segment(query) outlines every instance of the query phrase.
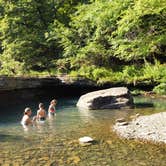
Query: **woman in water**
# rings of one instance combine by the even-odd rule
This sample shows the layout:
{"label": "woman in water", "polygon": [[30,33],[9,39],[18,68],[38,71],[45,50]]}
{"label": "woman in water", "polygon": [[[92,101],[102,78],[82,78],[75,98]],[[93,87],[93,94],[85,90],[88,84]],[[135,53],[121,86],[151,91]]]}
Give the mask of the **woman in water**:
{"label": "woman in water", "polygon": [[25,107],[24,114],[24,115],[21,121],[21,123],[23,126],[24,127],[28,127],[26,126],[32,125],[32,121],[30,117],[32,113],[31,109],[28,107],[26,109]]}
{"label": "woman in water", "polygon": [[50,117],[55,115],[56,111],[55,107],[57,103],[57,100],[53,99],[50,103],[48,111],[48,116]]}

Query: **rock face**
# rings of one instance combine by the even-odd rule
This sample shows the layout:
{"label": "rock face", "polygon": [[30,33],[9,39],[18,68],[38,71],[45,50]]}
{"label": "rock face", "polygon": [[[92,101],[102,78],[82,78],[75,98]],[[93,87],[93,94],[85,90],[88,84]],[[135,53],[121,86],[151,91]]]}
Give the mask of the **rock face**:
{"label": "rock face", "polygon": [[74,78],[67,76],[48,77],[16,77],[0,76],[0,91],[5,91],[5,90],[9,91],[11,90],[26,89],[37,88],[50,87],[63,86],[67,86],[84,87],[86,88],[91,87],[97,87],[97,84],[94,82],[90,80],[83,78]]}
{"label": "rock face", "polygon": [[50,86],[48,85],[54,86],[59,85],[61,84],[61,80],[58,80],[60,79],[53,77],[55,78],[35,78],[13,77],[0,77],[0,91],[4,90],[8,90],[23,89],[37,88],[41,87]]}
{"label": "rock face", "polygon": [[133,99],[129,91],[126,87],[114,87],[116,88],[111,88],[103,90],[96,91],[88,93],[80,97],[80,98],[77,104],[78,107],[86,109],[112,109],[124,107],[128,106],[132,106],[133,104]]}

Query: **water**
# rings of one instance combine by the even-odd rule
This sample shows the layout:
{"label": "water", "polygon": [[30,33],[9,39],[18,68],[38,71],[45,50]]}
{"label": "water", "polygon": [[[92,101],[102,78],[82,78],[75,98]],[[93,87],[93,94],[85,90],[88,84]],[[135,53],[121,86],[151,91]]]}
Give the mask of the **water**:
{"label": "water", "polygon": [[[165,145],[143,142],[136,140],[128,140],[119,138],[112,130],[112,126],[115,122],[115,119],[123,117],[127,118],[132,115],[139,113],[142,115],[149,114],[166,110],[166,105],[163,100],[144,98],[135,98],[136,108],[132,109],[112,110],[97,110],[93,111],[83,110],[78,110],[75,106],[78,99],[64,98],[58,100],[57,113],[55,118],[47,121],[44,125],[30,128],[29,131],[25,131],[20,124],[22,113],[25,107],[30,106],[34,115],[37,109],[37,104],[34,100],[27,103],[22,103],[22,105],[9,105],[5,107],[0,107],[1,112],[0,121],[0,165],[20,166],[24,165],[39,166],[47,165],[54,166],[65,166],[72,165],[89,166],[93,165],[100,166],[129,166],[134,164],[138,166],[143,165],[165,166],[166,160],[165,156],[166,154],[166,147]],[[88,146],[80,146],[77,139],[84,136],[90,136],[96,140],[95,144]],[[45,101],[44,104],[48,106],[49,101]]]}

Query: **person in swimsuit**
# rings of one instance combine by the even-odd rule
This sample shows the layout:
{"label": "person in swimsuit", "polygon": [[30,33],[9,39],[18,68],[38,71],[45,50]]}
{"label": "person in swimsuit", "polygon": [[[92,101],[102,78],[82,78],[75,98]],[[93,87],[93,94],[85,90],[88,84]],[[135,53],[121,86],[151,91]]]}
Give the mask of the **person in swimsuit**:
{"label": "person in swimsuit", "polygon": [[25,107],[24,114],[24,115],[21,121],[21,124],[24,126],[22,127],[26,127],[33,124],[31,118],[30,117],[32,113],[31,109],[28,107],[26,109]]}
{"label": "person in swimsuit", "polygon": [[38,109],[36,119],[39,121],[45,121],[46,119],[46,112],[44,108],[44,104],[43,103],[39,103],[39,111]]}
{"label": "person in swimsuit", "polygon": [[50,117],[55,115],[56,111],[55,107],[57,103],[57,100],[53,99],[50,103],[48,111],[48,116]]}

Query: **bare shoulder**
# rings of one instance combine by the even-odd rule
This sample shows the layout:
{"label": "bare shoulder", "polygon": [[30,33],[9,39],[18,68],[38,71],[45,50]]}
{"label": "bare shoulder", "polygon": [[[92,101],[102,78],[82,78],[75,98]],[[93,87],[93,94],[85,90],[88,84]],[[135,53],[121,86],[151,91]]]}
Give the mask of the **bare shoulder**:
{"label": "bare shoulder", "polygon": [[38,111],[37,109],[37,113],[40,113],[41,112],[40,108]]}

